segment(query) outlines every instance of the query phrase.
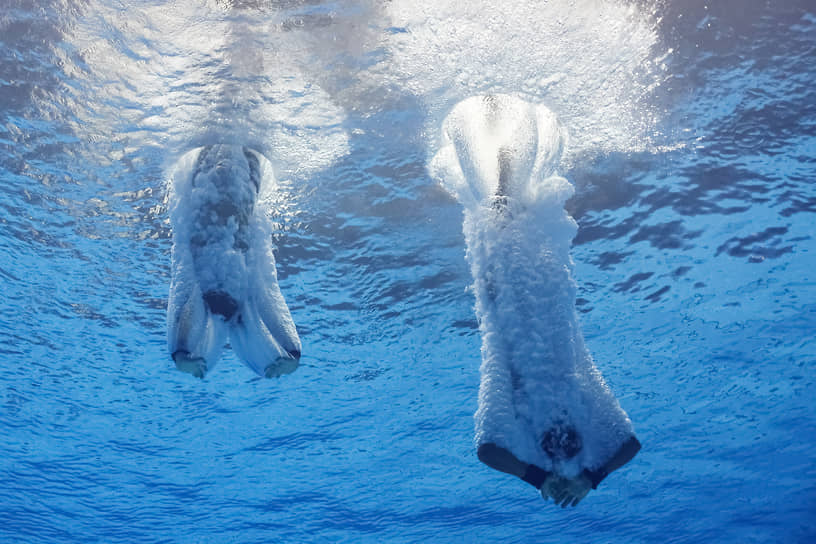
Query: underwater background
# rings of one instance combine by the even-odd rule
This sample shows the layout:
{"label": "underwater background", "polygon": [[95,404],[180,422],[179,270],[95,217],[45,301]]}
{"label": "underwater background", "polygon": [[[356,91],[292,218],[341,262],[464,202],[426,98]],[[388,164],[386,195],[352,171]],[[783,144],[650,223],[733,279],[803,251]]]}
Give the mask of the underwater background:
{"label": "underwater background", "polygon": [[[812,542],[816,537],[816,254],[816,7],[810,2],[549,0],[545,2],[435,1],[194,1],[0,0],[0,542],[661,542]],[[487,92],[510,93],[554,110],[570,135],[561,173],[577,187],[566,207],[580,225],[573,249],[581,326],[597,365],[633,423],[644,449],[572,510],[555,508],[525,483],[479,464],[472,443],[481,347],[462,232],[462,208],[428,176],[427,161],[438,149],[441,120],[458,101]],[[171,164],[193,147],[218,142],[248,145],[268,156],[282,189],[263,205],[274,222],[279,282],[304,344],[300,369],[275,381],[257,378],[228,350],[204,381],[177,371],[167,352],[165,333],[171,245],[165,180]]]}

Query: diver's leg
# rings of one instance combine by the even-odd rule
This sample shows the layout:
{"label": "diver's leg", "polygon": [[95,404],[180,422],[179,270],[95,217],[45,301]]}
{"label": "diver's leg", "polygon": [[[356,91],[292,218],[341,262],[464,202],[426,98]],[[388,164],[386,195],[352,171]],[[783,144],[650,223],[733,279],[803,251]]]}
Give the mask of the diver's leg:
{"label": "diver's leg", "polygon": [[178,369],[200,378],[213,368],[220,354],[225,338],[225,330],[223,321],[208,310],[200,294],[200,289],[194,287],[187,292],[185,297],[171,291],[171,308],[168,321],[168,348]]}
{"label": "diver's leg", "polygon": [[[300,350],[300,342],[285,304],[282,309],[287,311],[278,315],[272,314],[268,307],[266,313],[260,313],[266,303],[253,297],[242,304],[238,317],[231,322],[231,340],[233,348],[245,364],[259,375],[270,378],[293,372],[299,366]],[[281,334],[280,329],[286,327],[277,320],[287,320],[291,331],[288,335]]]}

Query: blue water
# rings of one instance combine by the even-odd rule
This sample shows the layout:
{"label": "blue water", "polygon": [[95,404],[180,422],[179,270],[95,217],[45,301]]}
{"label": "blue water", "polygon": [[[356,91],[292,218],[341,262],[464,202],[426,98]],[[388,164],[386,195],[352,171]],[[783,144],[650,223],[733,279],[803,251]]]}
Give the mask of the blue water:
{"label": "blue water", "polygon": [[[0,542],[811,542],[816,540],[816,340],[816,241],[812,235],[816,200],[816,11],[810,2],[550,2],[535,8],[519,3],[522,22],[502,26],[514,13],[485,2],[390,3],[298,2],[191,3],[0,0],[0,429]],[[441,118],[459,99],[494,90],[548,103],[570,132],[570,156],[562,173],[578,189],[567,207],[580,226],[573,248],[581,325],[597,364],[634,424],[644,449],[574,509],[555,509],[524,483],[480,465],[471,444],[481,350],[464,250],[461,207],[426,173]],[[278,277],[304,344],[300,369],[276,381],[257,378],[228,351],[205,381],[176,371],[165,349],[165,320],[171,244],[165,197],[166,169],[180,154],[201,143],[226,140],[260,148],[278,168],[284,191],[268,208],[276,221]],[[560,31],[532,32],[552,23]]]}

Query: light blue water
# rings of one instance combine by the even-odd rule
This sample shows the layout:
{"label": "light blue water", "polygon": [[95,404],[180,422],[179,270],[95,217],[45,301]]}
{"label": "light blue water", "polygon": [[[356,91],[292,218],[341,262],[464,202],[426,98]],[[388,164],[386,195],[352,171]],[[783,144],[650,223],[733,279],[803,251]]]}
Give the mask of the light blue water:
{"label": "light blue water", "polygon": [[[216,1],[208,5],[0,0],[0,429],[0,542],[812,542],[816,537],[816,409],[814,403],[816,288],[813,228],[816,205],[816,12],[808,2],[645,3],[625,9],[611,2],[554,2],[512,11],[483,2],[465,8],[444,2],[375,4],[283,2],[226,9]],[[528,485],[481,466],[471,444],[481,350],[461,229],[461,207],[426,174],[441,117],[459,98],[494,90],[537,98],[557,112],[570,132],[572,154],[564,174],[578,189],[568,208],[580,226],[573,250],[582,327],[597,364],[635,425],[644,450],[574,509],[562,510],[542,501]],[[260,147],[278,167],[286,191],[268,207],[278,221],[278,274],[303,343],[301,368],[280,380],[259,380],[229,352],[203,382],[175,370],[164,346],[170,239],[164,192],[165,167],[190,147],[218,139]]]}

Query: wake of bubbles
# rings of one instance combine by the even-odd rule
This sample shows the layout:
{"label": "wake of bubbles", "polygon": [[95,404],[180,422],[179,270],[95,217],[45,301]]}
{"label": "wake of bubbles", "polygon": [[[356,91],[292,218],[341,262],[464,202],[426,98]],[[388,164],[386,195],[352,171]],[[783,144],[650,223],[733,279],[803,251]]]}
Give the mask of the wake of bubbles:
{"label": "wake of bubbles", "polygon": [[650,106],[651,95],[667,76],[663,62],[668,52],[660,50],[654,14],[626,4],[599,0],[556,0],[545,2],[508,3],[486,0],[470,2],[427,0],[392,2],[389,12],[393,25],[402,30],[391,35],[391,76],[410,92],[422,97],[428,109],[427,136],[430,151],[438,148],[437,133],[442,120],[453,105],[469,96],[480,94],[508,93],[545,105],[554,111],[569,132],[570,145],[563,163],[568,168],[577,155],[650,150],[655,146],[654,132],[660,114]]}
{"label": "wake of bubbles", "polygon": [[152,153],[161,156],[165,168],[192,147],[216,143],[245,145],[259,150],[272,161],[278,171],[303,176],[327,167],[347,153],[356,121],[386,111],[404,96],[421,103],[426,121],[425,143],[431,151],[438,148],[437,129],[452,106],[471,95],[507,92],[547,106],[558,115],[571,137],[564,164],[568,168],[576,155],[655,149],[655,129],[661,113],[652,106],[652,95],[666,77],[654,13],[629,5],[600,0],[563,0],[510,4],[486,0],[470,2],[430,0],[379,2],[230,2],[211,0],[201,3],[145,1],[123,8],[93,1],[62,25],[63,43],[54,50],[69,85],[43,99],[55,110],[71,110],[67,122],[92,155],[100,143],[110,143],[104,160],[144,161]]}
{"label": "wake of bubbles", "polygon": [[228,3],[211,1],[203,4],[146,2],[122,10],[102,3],[89,6],[76,22],[64,29],[66,46],[59,50],[61,68],[76,83],[66,99],[73,115],[72,128],[82,141],[93,142],[98,134],[107,134],[118,145],[109,158],[113,159],[158,153],[166,169],[192,147],[218,143],[228,143],[256,148],[272,160],[278,171],[311,172],[326,166],[348,151],[348,138],[342,128],[345,114],[305,71],[313,62],[309,41],[311,35],[320,30],[319,20],[293,9],[233,7]]}

